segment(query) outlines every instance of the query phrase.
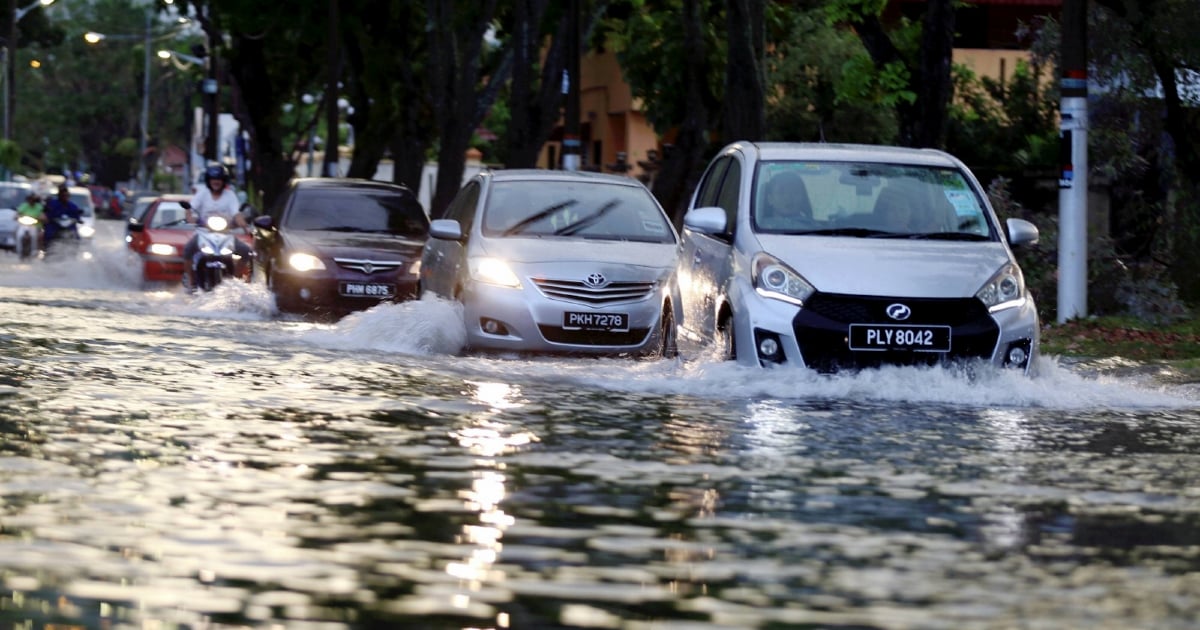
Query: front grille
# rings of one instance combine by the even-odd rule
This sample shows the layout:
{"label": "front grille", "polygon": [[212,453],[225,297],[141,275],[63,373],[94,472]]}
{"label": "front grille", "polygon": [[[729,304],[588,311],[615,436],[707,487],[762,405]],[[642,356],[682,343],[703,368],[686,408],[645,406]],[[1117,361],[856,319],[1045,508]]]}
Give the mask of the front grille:
{"label": "front grille", "polygon": [[340,258],[334,258],[335,263],[341,268],[357,271],[369,275],[375,273],[387,272],[392,271],[404,264],[402,261],[383,261],[364,259]]}
{"label": "front grille", "polygon": [[[992,356],[999,336],[999,329],[983,304],[977,298],[923,299],[893,297],[871,297],[818,293],[811,297],[793,321],[794,333],[806,363],[811,367],[823,372],[893,365],[929,365],[973,359],[987,359]],[[901,302],[910,308],[912,314],[902,324],[919,325],[947,325],[951,327],[951,350],[947,353],[904,351],[850,351],[848,333],[850,324],[897,324],[886,315],[887,306]]]}
{"label": "front grille", "polygon": [[539,329],[544,339],[549,342],[556,343],[589,346],[632,346],[641,344],[649,334],[650,328],[632,328],[628,331],[621,332],[603,331],[567,330],[560,327],[545,325],[539,325]]}
{"label": "front grille", "polygon": [[533,278],[533,282],[546,298],[559,299],[590,305],[604,305],[642,300],[653,293],[655,282],[611,282],[601,287],[592,287],[581,281]]}

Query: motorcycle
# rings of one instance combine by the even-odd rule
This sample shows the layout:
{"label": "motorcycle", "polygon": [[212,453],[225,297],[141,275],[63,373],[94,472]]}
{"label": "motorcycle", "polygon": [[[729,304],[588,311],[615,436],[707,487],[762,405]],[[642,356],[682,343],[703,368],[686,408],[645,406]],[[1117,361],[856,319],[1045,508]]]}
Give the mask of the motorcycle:
{"label": "motorcycle", "polygon": [[17,230],[15,236],[15,251],[21,259],[27,259],[37,254],[40,248],[40,235],[41,231],[40,222],[37,218],[27,215],[23,215],[18,218]]}
{"label": "motorcycle", "polygon": [[54,231],[52,235],[48,234],[44,235],[43,251],[49,253],[53,249],[58,250],[65,247],[69,250],[77,253],[81,245],[81,236],[78,229],[82,219],[66,215],[61,215],[53,219],[58,229]]}
{"label": "motorcycle", "polygon": [[237,254],[236,237],[230,224],[225,218],[218,216],[209,216],[205,222],[196,228],[197,252],[189,263],[192,267],[192,277],[196,288],[206,292],[211,291],[226,278],[239,277],[248,280],[252,270],[253,262]]}

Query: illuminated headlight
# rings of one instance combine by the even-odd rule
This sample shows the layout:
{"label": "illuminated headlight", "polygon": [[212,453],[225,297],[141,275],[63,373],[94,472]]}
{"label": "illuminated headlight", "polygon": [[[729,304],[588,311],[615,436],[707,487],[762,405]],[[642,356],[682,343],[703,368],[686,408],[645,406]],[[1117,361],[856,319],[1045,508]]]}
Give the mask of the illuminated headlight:
{"label": "illuminated headlight", "polygon": [[23,225],[30,226],[34,226],[38,224],[38,220],[33,217],[25,215],[19,216],[18,222]]}
{"label": "illuminated headlight", "polygon": [[505,287],[520,288],[521,284],[519,279],[506,262],[493,258],[473,258],[468,261],[471,278],[476,281]]}
{"label": "illuminated headlight", "polygon": [[753,259],[753,285],[757,293],[765,297],[780,300],[800,306],[815,292],[815,288],[796,272],[782,262],[772,256],[760,253]]}
{"label": "illuminated headlight", "polygon": [[213,255],[217,252],[211,245],[207,244],[200,245],[200,251],[204,254],[209,255]]}
{"label": "illuminated headlight", "polygon": [[78,232],[81,237],[87,238],[94,237],[95,229],[91,226],[84,224],[78,225]]}
{"label": "illuminated headlight", "polygon": [[419,276],[421,271],[421,260],[417,258],[410,266],[408,270],[408,275]]}
{"label": "illuminated headlight", "polygon": [[171,245],[162,243],[153,243],[148,248],[148,253],[160,256],[173,256],[177,255],[177,251],[175,247]]}
{"label": "illuminated headlight", "polygon": [[228,221],[223,217],[214,215],[206,219],[206,226],[213,231],[224,231],[228,226]]}
{"label": "illuminated headlight", "polygon": [[289,263],[292,268],[298,271],[304,272],[316,270],[322,270],[326,269],[324,263],[318,258],[312,255],[305,253],[294,253],[289,258]]}
{"label": "illuminated headlight", "polygon": [[992,312],[1018,306],[1023,303],[1025,294],[1023,277],[1018,267],[1012,264],[1007,264],[991,277],[976,294],[977,298],[981,300],[988,308]]}

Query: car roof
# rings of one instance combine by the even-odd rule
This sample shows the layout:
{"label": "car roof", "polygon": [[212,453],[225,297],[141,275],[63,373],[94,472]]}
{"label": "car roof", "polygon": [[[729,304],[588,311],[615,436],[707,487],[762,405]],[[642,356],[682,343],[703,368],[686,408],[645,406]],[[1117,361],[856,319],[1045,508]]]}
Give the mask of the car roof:
{"label": "car roof", "polygon": [[537,169],[500,169],[480,171],[480,178],[489,178],[496,182],[507,181],[568,181],[618,184],[645,187],[640,181],[625,175],[587,171],[576,171]]}
{"label": "car roof", "polygon": [[753,142],[737,142],[726,148],[729,149],[737,147],[757,153],[758,159],[767,161],[780,160],[810,159],[828,161],[860,161],[954,167],[962,166],[961,162],[949,154],[939,150],[880,145],[825,143]]}
{"label": "car roof", "polygon": [[404,185],[384,181],[353,178],[300,177],[292,180],[291,184],[292,188],[326,188],[376,190],[386,190],[394,192],[405,192],[412,194],[411,189]]}

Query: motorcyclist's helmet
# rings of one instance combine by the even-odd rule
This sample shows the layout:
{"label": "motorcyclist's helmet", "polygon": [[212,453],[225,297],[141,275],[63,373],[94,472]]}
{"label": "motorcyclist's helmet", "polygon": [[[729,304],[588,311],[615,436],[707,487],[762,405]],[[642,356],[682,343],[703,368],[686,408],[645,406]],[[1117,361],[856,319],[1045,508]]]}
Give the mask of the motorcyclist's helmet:
{"label": "motorcyclist's helmet", "polygon": [[210,165],[205,169],[204,176],[205,186],[210,185],[211,181],[215,179],[223,181],[227,185],[230,183],[230,177],[228,172],[222,165]]}

